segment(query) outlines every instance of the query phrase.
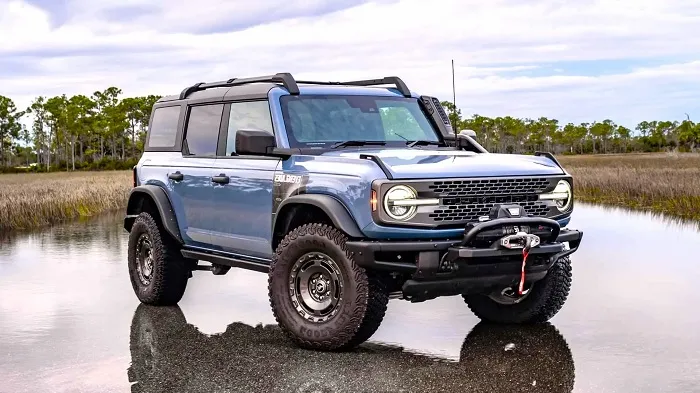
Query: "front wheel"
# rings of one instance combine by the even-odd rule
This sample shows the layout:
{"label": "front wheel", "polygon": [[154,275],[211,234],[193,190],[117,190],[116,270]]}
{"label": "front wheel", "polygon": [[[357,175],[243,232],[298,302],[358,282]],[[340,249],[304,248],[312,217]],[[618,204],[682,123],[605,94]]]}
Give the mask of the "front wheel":
{"label": "front wheel", "polygon": [[571,263],[568,257],[557,259],[544,278],[525,288],[526,292],[522,295],[518,296],[515,288],[499,288],[488,294],[476,294],[462,295],[465,301],[474,314],[482,320],[494,323],[536,323],[548,321],[562,308],[568,296],[571,287],[572,271]]}
{"label": "front wheel", "polygon": [[347,239],[343,233],[332,227],[321,224],[306,224],[295,229],[284,238],[274,254],[269,274],[269,294],[272,311],[280,327],[298,345],[304,348],[323,350],[341,350],[351,348],[369,339],[379,327],[386,311],[388,300],[388,292],[381,277],[357,265],[345,245]]}

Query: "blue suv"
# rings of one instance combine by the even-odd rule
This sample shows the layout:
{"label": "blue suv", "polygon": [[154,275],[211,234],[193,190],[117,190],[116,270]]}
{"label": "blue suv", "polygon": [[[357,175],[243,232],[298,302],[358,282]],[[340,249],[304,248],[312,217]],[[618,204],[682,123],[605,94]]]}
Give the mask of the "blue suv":
{"label": "blue suv", "polygon": [[547,321],[562,308],[571,286],[570,254],[577,250],[583,233],[566,228],[573,210],[573,179],[548,152],[523,155],[488,153],[477,141],[473,131],[455,132],[438,98],[414,94],[399,77],[347,82],[299,81],[286,72],[273,75],[194,84],[175,96],[162,97],[153,107],[144,152],[133,172],[134,187],[129,198],[124,227],[129,232],[128,263],[132,286],[140,302],[161,307],[180,302],[193,271],[204,270],[223,276],[232,266],[267,273],[271,309],[280,326],[299,346],[322,350],[349,349],[369,339],[379,327],[391,297],[418,302],[442,296],[460,295],[473,313],[483,320],[498,323],[534,323]]}

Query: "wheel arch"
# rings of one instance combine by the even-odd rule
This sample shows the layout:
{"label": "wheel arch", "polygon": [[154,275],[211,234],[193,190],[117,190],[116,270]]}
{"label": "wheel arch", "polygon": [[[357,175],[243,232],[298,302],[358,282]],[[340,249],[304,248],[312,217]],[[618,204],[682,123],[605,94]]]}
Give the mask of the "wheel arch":
{"label": "wheel arch", "polygon": [[311,222],[309,217],[313,217],[315,222],[326,223],[335,227],[346,234],[349,238],[361,238],[365,236],[362,233],[346,207],[338,200],[328,195],[318,194],[304,194],[290,197],[283,201],[279,206],[273,220],[273,233],[272,246],[274,250],[285,235],[296,227]]}
{"label": "wheel arch", "polygon": [[136,218],[141,212],[146,211],[157,214],[156,221],[160,223],[167,233],[177,241],[182,244],[183,240],[181,236],[175,213],[170,201],[164,189],[159,186],[153,185],[142,185],[132,189],[129,196],[127,206],[126,216],[124,220],[124,228],[130,232]]}

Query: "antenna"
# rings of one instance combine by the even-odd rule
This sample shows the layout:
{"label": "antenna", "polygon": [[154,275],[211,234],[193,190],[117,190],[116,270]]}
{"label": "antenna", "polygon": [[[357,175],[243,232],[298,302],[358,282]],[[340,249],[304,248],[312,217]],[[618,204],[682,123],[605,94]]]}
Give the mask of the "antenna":
{"label": "antenna", "polygon": [[[452,76],[453,98],[453,112],[456,116],[457,111],[456,102],[456,98],[455,79],[454,62],[453,58],[451,62],[452,64]],[[454,131],[455,135],[455,142],[457,145],[457,137],[458,131],[457,129],[456,118],[455,118],[453,126]]]}

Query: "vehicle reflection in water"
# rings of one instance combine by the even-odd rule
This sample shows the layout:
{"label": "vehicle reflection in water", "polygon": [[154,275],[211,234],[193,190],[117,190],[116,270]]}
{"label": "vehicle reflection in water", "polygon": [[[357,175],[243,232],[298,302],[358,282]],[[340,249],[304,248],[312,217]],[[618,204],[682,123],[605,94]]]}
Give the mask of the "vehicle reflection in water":
{"label": "vehicle reflection in water", "polygon": [[572,392],[575,378],[574,361],[567,342],[552,324],[520,326],[477,324],[464,339],[458,362],[407,352],[400,348],[370,342],[353,351],[342,353],[319,352],[299,349],[289,342],[277,325],[253,326],[237,322],[230,324],[222,334],[207,335],[188,322],[179,307],[154,307],[139,305],[132,320],[130,336],[131,366],[127,370],[132,392],[253,391],[258,392],[424,392],[447,391],[490,392]]}
{"label": "vehicle reflection in water", "polygon": [[[493,352],[472,350],[468,353],[501,354],[504,358],[479,357],[468,364],[459,352],[466,336],[478,321],[459,297],[446,297],[423,303],[391,301],[384,321],[372,340],[399,345],[407,351],[369,345],[357,352],[342,354],[321,354],[299,350],[286,342],[276,328],[256,328],[234,325],[221,337],[198,334],[191,345],[183,334],[173,333],[172,340],[183,349],[165,349],[168,368],[162,365],[132,388],[126,374],[132,360],[129,348],[130,326],[137,304],[125,267],[127,234],[123,227],[123,211],[27,233],[0,234],[0,392],[24,393],[123,392],[131,390],[187,392],[189,387],[206,391],[287,390],[313,391],[314,385],[303,385],[303,378],[318,375],[328,392],[337,390],[380,391],[458,391],[509,391],[497,387],[527,381],[531,372],[541,391],[550,372],[563,387],[568,383],[559,370],[572,362],[547,361],[549,343],[535,343],[527,354],[506,352],[502,341]],[[649,214],[579,203],[570,227],[583,230],[585,244],[572,258],[574,267],[572,291],[563,310],[551,321],[567,340],[577,366],[574,393],[653,392],[700,392],[700,313],[693,312],[700,300],[697,282],[700,270],[696,255],[700,237],[699,224]],[[180,306],[200,332],[221,333],[235,320],[251,325],[274,323],[267,295],[266,275],[234,268],[224,278],[202,272],[195,274]],[[512,354],[518,362],[539,364],[547,373],[537,375],[538,368],[517,373],[506,361]],[[512,391],[536,391],[535,387],[517,385]],[[411,355],[408,351],[436,356],[449,361],[436,361],[424,355]]]}

